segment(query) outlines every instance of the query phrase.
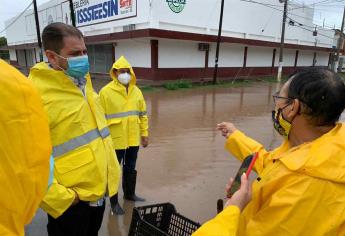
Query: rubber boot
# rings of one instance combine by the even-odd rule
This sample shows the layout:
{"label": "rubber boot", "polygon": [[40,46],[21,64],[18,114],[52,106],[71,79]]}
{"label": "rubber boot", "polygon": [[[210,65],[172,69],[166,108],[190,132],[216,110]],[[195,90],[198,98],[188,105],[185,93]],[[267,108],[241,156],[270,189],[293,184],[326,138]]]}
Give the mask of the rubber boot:
{"label": "rubber boot", "polygon": [[135,170],[131,170],[133,171],[124,171],[123,174],[123,185],[124,197],[126,200],[135,201],[145,201],[145,199],[140,197],[136,196],[135,191],[136,185],[137,171]]}
{"label": "rubber boot", "polygon": [[121,215],[125,214],[124,210],[121,207],[118,202],[118,194],[115,195],[111,197],[110,196],[111,210],[112,216],[113,214],[117,215]]}

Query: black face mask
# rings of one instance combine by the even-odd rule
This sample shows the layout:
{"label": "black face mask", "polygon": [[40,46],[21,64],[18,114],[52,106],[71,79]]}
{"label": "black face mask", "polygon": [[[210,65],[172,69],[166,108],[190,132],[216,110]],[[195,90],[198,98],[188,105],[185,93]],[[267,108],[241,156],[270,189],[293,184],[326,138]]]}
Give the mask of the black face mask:
{"label": "black face mask", "polygon": [[277,111],[275,110],[272,111],[272,117],[273,125],[276,131],[282,136],[286,138],[288,138],[289,133],[291,129],[291,123],[289,122],[283,117],[282,112],[286,107],[290,105],[291,104],[288,104],[282,108],[279,108]]}

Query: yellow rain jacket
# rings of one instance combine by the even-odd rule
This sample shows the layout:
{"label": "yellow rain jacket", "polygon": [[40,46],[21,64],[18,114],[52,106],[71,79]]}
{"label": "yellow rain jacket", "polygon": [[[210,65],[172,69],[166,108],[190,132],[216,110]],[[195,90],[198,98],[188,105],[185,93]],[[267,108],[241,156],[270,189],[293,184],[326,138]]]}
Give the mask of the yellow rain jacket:
{"label": "yellow rain jacket", "polygon": [[[253,152],[259,152],[259,157],[254,166],[260,178],[253,183],[253,195],[252,200],[246,207],[241,215],[238,235],[260,236],[264,235],[295,236],[299,235],[328,236],[345,236],[345,123],[339,123],[330,131],[312,142],[304,144],[291,148],[286,140],[281,146],[271,152],[267,152],[262,145],[251,139],[239,131],[235,131],[227,140],[226,147],[234,156],[241,160]],[[228,235],[225,222],[218,230],[219,235]]]}
{"label": "yellow rain jacket", "polygon": [[[113,81],[106,85],[100,92],[101,103],[104,109],[112,137],[113,143],[115,149],[125,149],[131,146],[140,146],[140,137],[148,137],[148,120],[145,101],[141,91],[136,85],[136,77],[131,66],[125,58],[122,55],[113,65],[110,71],[110,75]],[[127,94],[126,87],[119,82],[111,70],[116,69],[123,69],[125,68],[130,69],[131,79]]]}
{"label": "yellow rain jacket", "polygon": [[25,76],[2,60],[0,60],[0,89],[1,93],[0,106],[0,173],[0,235],[4,236],[11,235],[24,235],[24,225],[29,223],[33,217],[37,209],[39,204],[47,190],[48,185],[49,163],[49,159],[51,151],[51,145],[49,135],[49,130],[47,117],[44,111],[41,99],[31,83]]}
{"label": "yellow rain jacket", "polygon": [[102,197],[107,193],[111,196],[117,192],[120,174],[120,168],[114,151],[112,145],[104,114],[97,95],[93,90],[90,77],[87,75],[87,82],[85,88],[85,97],[80,89],[61,71],[54,70],[45,63],[38,63],[31,70],[29,78],[32,80],[42,97],[45,109],[48,115],[51,134],[51,139],[53,147],[54,165],[54,179],[48,191],[41,204],[41,207],[54,218],[58,217],[70,207],[75,198],[75,193],[77,193],[81,201],[96,201]]}
{"label": "yellow rain jacket", "polygon": [[[226,208],[213,219],[207,222],[200,227],[196,232],[191,235],[193,236],[235,236],[238,228],[238,224],[240,215],[240,209],[236,206],[229,206]],[[220,229],[222,229],[223,234],[220,234]]]}

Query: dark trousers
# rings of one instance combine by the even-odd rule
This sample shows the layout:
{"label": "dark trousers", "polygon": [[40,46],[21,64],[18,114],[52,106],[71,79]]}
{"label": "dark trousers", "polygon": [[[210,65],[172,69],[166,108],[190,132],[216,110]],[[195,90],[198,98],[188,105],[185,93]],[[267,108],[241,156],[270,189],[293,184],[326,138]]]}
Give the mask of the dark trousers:
{"label": "dark trousers", "polygon": [[97,236],[102,223],[104,210],[105,210],[105,202],[103,206],[95,207],[89,206],[88,202],[80,202],[66,210],[61,216],[55,219],[48,214],[48,223],[47,227],[49,236]]}
{"label": "dark trousers", "polygon": [[131,172],[135,170],[136,164],[139,148],[139,146],[132,146],[126,149],[120,149],[116,150],[116,154],[118,159],[119,164],[123,163],[123,171],[126,172]]}

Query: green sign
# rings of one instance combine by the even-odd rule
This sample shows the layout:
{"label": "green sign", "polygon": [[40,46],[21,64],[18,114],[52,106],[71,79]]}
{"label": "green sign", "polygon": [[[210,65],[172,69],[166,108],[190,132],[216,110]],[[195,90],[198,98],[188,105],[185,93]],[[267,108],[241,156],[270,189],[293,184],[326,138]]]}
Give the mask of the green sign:
{"label": "green sign", "polygon": [[183,10],[186,3],[186,0],[166,0],[166,3],[167,1],[169,8],[175,13],[179,13],[183,11],[181,10]]}

